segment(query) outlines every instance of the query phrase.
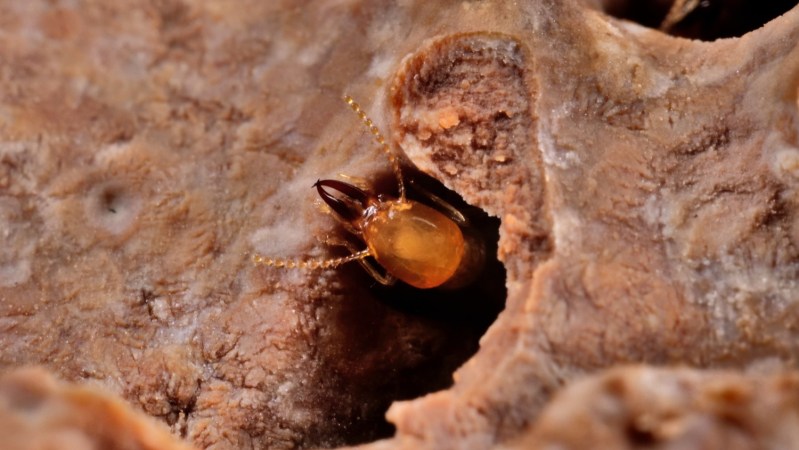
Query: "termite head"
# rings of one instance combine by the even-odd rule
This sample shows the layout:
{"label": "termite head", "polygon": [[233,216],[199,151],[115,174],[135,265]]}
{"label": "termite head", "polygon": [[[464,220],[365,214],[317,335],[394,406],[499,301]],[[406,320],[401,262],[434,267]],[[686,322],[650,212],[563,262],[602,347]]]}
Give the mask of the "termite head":
{"label": "termite head", "polygon": [[[369,216],[374,210],[381,200],[380,198],[354,185],[341,181],[327,179],[329,180],[319,180],[313,185],[324,202],[344,221],[348,223],[356,230],[361,231],[363,219]],[[329,190],[337,191],[334,193]]]}

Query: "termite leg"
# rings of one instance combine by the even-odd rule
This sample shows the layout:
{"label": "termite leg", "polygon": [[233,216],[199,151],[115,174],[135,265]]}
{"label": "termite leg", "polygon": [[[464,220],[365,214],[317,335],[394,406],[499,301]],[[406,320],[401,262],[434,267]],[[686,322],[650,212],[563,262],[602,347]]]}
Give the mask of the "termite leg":
{"label": "termite leg", "polygon": [[447,201],[424,188],[420,186],[411,179],[410,184],[411,188],[416,192],[422,195],[431,201],[443,213],[444,213],[452,220],[461,227],[465,227],[469,225],[468,219],[459,211]]}
{"label": "termite leg", "polygon": [[[384,273],[379,270],[368,260],[364,258],[362,259],[358,259],[359,264],[363,267],[365,271],[377,281],[386,286],[390,286],[396,283],[396,278],[387,273]],[[355,253],[357,249],[354,244],[342,239],[333,238],[328,236],[325,240],[326,245],[346,247],[351,252]],[[368,249],[366,251],[368,257]]]}

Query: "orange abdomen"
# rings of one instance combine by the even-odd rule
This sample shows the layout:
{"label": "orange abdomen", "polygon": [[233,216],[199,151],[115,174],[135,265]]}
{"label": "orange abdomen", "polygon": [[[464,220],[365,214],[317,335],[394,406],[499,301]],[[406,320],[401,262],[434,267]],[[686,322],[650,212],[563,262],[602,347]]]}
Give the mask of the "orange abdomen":
{"label": "orange abdomen", "polygon": [[443,284],[455,273],[461,262],[464,251],[464,239],[461,231],[455,222],[436,210],[419,203],[411,201],[403,203],[389,203],[386,208],[382,208],[366,221],[363,228],[364,239],[367,244],[371,254],[388,273],[410,285],[419,288],[431,288]]}

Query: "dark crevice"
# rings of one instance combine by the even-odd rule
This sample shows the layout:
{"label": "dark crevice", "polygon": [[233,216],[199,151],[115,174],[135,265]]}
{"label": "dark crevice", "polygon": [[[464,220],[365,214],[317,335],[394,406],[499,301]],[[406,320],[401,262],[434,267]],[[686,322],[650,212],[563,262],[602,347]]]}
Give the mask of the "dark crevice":
{"label": "dark crevice", "polygon": [[[337,306],[336,321],[330,326],[338,332],[336,340],[322,344],[323,365],[318,376],[317,392],[330,393],[331,398],[318,398],[317,404],[328,405],[329,428],[311,431],[302,445],[307,447],[324,446],[355,445],[391,436],[396,430],[385,418],[385,412],[393,401],[412,399],[450,387],[453,382],[453,372],[477,352],[480,338],[504,308],[506,295],[504,266],[496,259],[500,222],[481,210],[467,204],[455,193],[446,189],[437,181],[419,173],[413,173],[414,184],[446,201],[466,216],[471,226],[486,244],[487,260],[481,272],[470,285],[457,289],[417,289],[400,282],[389,287],[378,284],[355,264],[340,269],[340,277],[349,300]],[[393,188],[393,175],[386,174],[374,183],[375,191],[390,192]],[[434,206],[411,187],[408,198]]]}
{"label": "dark crevice", "polygon": [[603,5],[604,11],[612,16],[632,21],[651,28],[658,28],[668,13],[672,3],[671,0],[648,0],[643,1],[629,0],[604,0]]}
{"label": "dark crevice", "polygon": [[[307,446],[359,444],[390,436],[395,430],[383,417],[393,401],[411,399],[452,387],[453,373],[478,351],[480,339],[506,305],[505,268],[497,259],[500,221],[466,202],[433,178],[405,170],[409,197],[444,212],[436,197],[444,200],[467,217],[470,227],[485,247],[485,265],[455,276],[462,281],[474,276],[474,281],[462,288],[418,290],[401,283],[387,288],[373,281],[355,264],[342,269],[336,279],[342,283],[341,302],[324,311],[336,316],[320,336],[335,336],[322,343],[318,351],[323,359],[318,378],[326,385],[319,404],[330,404],[329,416],[339,428],[314,436],[315,442],[307,441]],[[397,73],[390,103],[394,113],[394,130],[398,145],[431,174],[437,175],[487,209],[520,218],[529,216],[528,205],[538,203],[527,196],[540,196],[540,190],[515,189],[511,186],[542,185],[537,174],[531,176],[525,169],[531,155],[525,151],[531,141],[532,118],[530,114],[529,91],[525,83],[524,50],[517,40],[498,34],[468,33],[449,35],[420,49]],[[390,173],[385,174],[370,187],[377,193],[396,193],[397,185]],[[505,236],[502,249],[514,247]],[[417,111],[405,115],[399,111]]]}
{"label": "dark crevice", "polygon": [[655,446],[658,442],[658,438],[651,430],[643,428],[638,424],[632,421],[625,426],[625,434],[627,437],[629,445],[630,444],[635,448],[650,448]]}
{"label": "dark crevice", "polygon": [[722,38],[739,37],[764,25],[797,5],[797,0],[774,0],[768,1],[746,0],[676,0],[650,0],[646,1],[624,0],[604,0],[603,5],[605,12],[616,17],[633,21],[651,28],[657,28],[672,35],[706,41],[711,41]]}

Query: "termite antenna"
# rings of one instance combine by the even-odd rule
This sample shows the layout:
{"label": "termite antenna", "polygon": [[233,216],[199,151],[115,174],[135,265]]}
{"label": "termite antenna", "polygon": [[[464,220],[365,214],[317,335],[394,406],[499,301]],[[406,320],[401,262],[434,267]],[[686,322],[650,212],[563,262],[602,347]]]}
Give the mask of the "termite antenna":
{"label": "termite antenna", "polygon": [[344,99],[351,109],[355,112],[371,133],[383,152],[385,153],[392,167],[392,169],[397,179],[400,201],[405,202],[405,188],[399,161],[384,137],[372,121],[361,108],[359,104],[349,95],[345,95]]}
{"label": "termite antenna", "polygon": [[259,255],[252,255],[252,262],[257,265],[262,265],[270,267],[295,269],[329,269],[336,268],[344,264],[354,261],[360,261],[370,256],[369,250],[365,249],[347,256],[329,259],[316,259],[302,260],[278,258],[272,258]]}

